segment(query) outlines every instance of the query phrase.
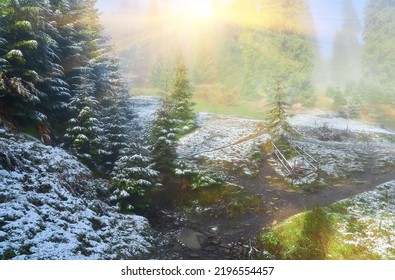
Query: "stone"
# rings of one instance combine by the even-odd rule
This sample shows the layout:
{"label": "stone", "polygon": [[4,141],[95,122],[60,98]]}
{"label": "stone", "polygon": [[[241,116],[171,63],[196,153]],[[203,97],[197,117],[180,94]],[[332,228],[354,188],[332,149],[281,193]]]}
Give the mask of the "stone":
{"label": "stone", "polygon": [[214,240],[212,240],[211,243],[213,245],[219,245],[221,243],[220,240],[216,239]]}
{"label": "stone", "polygon": [[213,246],[209,246],[203,249],[207,251],[209,252],[212,252],[217,250],[217,248]]}
{"label": "stone", "polygon": [[200,254],[196,253],[191,253],[190,256],[192,258],[200,258],[201,257]]}
{"label": "stone", "polygon": [[230,244],[225,243],[221,243],[219,246],[222,248],[228,249],[232,248],[232,245]]}
{"label": "stone", "polygon": [[208,231],[204,232],[204,235],[209,238],[213,238],[217,236],[217,235],[210,232],[206,232]]}
{"label": "stone", "polygon": [[207,244],[208,240],[206,236],[205,236],[201,233],[188,228],[182,228],[180,233],[178,236],[178,241],[182,243],[182,244],[191,249],[197,250],[201,250],[203,246]]}

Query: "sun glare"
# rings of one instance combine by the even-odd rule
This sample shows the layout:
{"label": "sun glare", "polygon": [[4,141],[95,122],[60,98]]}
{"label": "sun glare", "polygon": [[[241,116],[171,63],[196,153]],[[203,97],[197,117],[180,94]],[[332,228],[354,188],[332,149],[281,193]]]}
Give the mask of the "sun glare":
{"label": "sun glare", "polygon": [[212,6],[211,1],[203,0],[190,0],[188,1],[183,1],[184,6],[183,4],[182,11],[180,11],[186,14],[184,15],[190,19],[199,20],[207,20],[213,17],[213,10]]}

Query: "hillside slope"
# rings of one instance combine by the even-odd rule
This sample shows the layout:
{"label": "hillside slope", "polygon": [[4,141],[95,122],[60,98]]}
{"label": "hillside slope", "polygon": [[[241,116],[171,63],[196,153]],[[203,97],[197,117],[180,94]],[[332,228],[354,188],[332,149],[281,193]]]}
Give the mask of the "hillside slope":
{"label": "hillside slope", "polygon": [[15,133],[4,124],[0,123],[0,259],[108,259],[135,258],[141,253],[145,253],[150,245],[149,232],[149,225],[146,219],[139,216],[118,214],[116,209],[103,202],[109,195],[109,185],[106,181],[94,179],[90,171],[73,157],[61,149],[43,145],[36,140],[26,135]]}

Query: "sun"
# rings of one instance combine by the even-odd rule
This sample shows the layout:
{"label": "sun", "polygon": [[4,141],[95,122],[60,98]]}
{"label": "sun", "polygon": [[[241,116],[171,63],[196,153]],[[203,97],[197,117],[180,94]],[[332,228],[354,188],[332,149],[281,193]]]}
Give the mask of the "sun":
{"label": "sun", "polygon": [[212,4],[210,0],[186,0],[188,1],[183,1],[184,3],[182,10],[189,19],[200,20],[207,20],[213,17],[213,9]]}

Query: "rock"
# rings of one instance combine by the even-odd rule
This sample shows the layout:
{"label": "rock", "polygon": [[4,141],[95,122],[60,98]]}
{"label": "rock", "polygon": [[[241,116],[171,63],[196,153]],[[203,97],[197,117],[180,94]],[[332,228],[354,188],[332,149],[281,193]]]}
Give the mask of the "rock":
{"label": "rock", "polygon": [[181,245],[178,244],[173,247],[173,251],[180,252],[182,248],[181,249]]}
{"label": "rock", "polygon": [[216,240],[212,240],[211,243],[213,245],[219,245],[221,243],[219,239],[214,239]]}
{"label": "rock", "polygon": [[200,254],[196,253],[191,253],[189,256],[192,258],[200,258],[201,257]]}
{"label": "rock", "polygon": [[272,226],[273,226],[277,225],[278,221],[276,220],[274,220],[272,224]]}
{"label": "rock", "polygon": [[232,245],[230,244],[225,243],[221,243],[219,246],[222,248],[228,249],[232,248]]}
{"label": "rock", "polygon": [[178,237],[178,240],[187,247],[191,249],[197,250],[201,250],[203,246],[204,246],[208,243],[207,237],[200,233],[191,229],[186,228],[182,228],[182,229]]}
{"label": "rock", "polygon": [[217,234],[214,234],[206,231],[205,230],[204,235],[209,238],[213,238],[217,236]]}
{"label": "rock", "polygon": [[217,248],[213,246],[209,246],[204,249],[205,250],[209,252],[216,251],[217,249]]}

